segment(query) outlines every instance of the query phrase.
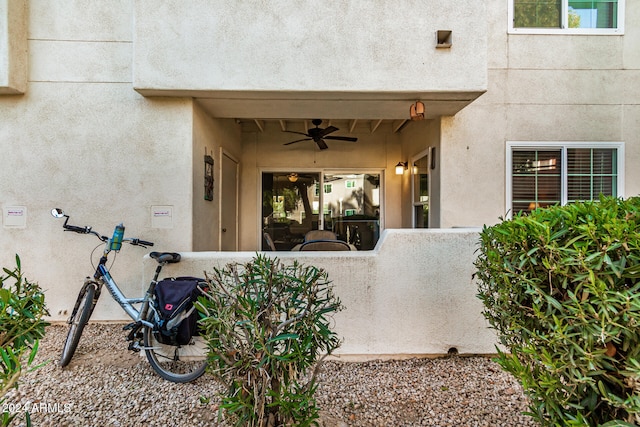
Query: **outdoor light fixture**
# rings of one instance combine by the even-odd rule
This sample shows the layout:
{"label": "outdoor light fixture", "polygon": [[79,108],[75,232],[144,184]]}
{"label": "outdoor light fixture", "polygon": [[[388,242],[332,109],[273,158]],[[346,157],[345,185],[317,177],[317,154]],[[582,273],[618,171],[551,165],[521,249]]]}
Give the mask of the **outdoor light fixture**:
{"label": "outdoor light fixture", "polygon": [[288,180],[293,183],[295,183],[298,179],[298,174],[296,173],[291,173],[287,175]]}
{"label": "outdoor light fixture", "polygon": [[410,106],[410,118],[415,121],[424,119],[425,112],[425,108],[424,104],[420,101],[416,101],[415,103]]}
{"label": "outdoor light fixture", "polygon": [[396,175],[401,175],[403,174],[405,169],[407,168],[408,162],[398,162],[398,163],[395,167],[395,171]]}

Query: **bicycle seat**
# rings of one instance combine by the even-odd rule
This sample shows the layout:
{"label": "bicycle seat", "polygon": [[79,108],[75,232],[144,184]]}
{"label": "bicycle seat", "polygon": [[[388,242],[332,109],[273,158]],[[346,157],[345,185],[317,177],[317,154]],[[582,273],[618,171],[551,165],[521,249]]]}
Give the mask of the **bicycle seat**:
{"label": "bicycle seat", "polygon": [[165,252],[156,252],[154,251],[149,254],[150,257],[154,259],[159,263],[177,263],[181,261],[181,256],[179,253]]}

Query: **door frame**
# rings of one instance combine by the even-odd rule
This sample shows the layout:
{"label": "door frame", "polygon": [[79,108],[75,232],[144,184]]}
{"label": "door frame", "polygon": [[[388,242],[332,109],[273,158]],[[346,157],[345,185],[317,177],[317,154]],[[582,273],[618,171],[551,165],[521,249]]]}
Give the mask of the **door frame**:
{"label": "door frame", "polygon": [[220,147],[220,166],[219,171],[220,193],[220,197],[218,197],[218,211],[219,215],[218,220],[219,227],[218,234],[218,247],[221,252],[223,250],[222,245],[223,231],[222,233],[223,199],[222,195],[224,194],[223,187],[225,185],[224,176],[224,155],[235,163],[236,170],[235,177],[235,228],[234,244],[235,248],[231,251],[238,251],[239,236],[239,232],[238,228],[239,224],[239,199],[239,160],[233,155],[222,147]]}
{"label": "door frame", "polygon": [[427,221],[429,225],[427,228],[433,228],[432,223],[432,211],[431,207],[432,193],[432,179],[433,169],[435,169],[435,146],[431,146],[426,149],[418,153],[411,157],[409,162],[410,176],[410,187],[411,209],[411,228],[416,229],[416,215],[415,210],[417,206],[421,206],[424,204],[415,200],[415,171],[413,166],[415,162],[424,157],[427,157],[428,169],[428,175],[427,190],[429,195],[429,199],[427,203],[428,208]]}

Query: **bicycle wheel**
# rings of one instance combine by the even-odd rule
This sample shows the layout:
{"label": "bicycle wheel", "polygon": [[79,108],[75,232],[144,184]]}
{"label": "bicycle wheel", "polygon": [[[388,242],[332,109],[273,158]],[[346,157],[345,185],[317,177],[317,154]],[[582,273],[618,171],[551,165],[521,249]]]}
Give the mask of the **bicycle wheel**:
{"label": "bicycle wheel", "polygon": [[[172,382],[183,383],[192,381],[200,377],[205,371],[207,363],[207,349],[204,340],[198,336],[194,336],[189,344],[174,346],[162,344],[157,339],[156,334],[151,327],[145,326],[143,330],[143,342],[147,358],[153,369],[164,379]],[[149,322],[154,323],[154,314],[152,309],[147,318]]]}
{"label": "bicycle wheel", "polygon": [[62,352],[59,364],[62,367],[67,366],[75,352],[84,328],[88,321],[93,310],[93,301],[96,289],[95,284],[90,284],[84,288],[84,292],[79,295],[80,302],[76,310],[72,315],[70,326]]}

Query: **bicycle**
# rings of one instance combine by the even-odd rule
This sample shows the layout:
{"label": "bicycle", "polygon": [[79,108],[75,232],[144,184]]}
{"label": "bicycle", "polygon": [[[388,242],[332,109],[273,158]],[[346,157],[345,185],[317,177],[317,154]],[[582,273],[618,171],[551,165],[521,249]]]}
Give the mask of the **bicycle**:
{"label": "bicycle", "polygon": [[104,244],[103,253],[93,275],[86,278],[77,298],[72,312],[67,322],[70,326],[59,363],[61,367],[67,366],[74,355],[84,328],[88,322],[98,300],[103,286],[107,288],[113,298],[133,321],[122,329],[130,331],[127,337],[129,349],[136,352],[144,350],[149,363],[157,374],[168,381],[181,383],[193,381],[203,374],[207,365],[205,347],[194,338],[186,345],[169,345],[160,343],[158,339],[158,324],[159,316],[156,307],[154,290],[164,264],[180,262],[180,254],[171,252],[150,252],[150,256],[159,264],[143,298],[126,298],[110,273],[107,264],[109,254],[113,251],[118,252],[123,242],[146,248],[154,243],[136,238],[123,238],[124,228],[121,224],[115,227],[112,238],[100,234],[88,226],[81,227],[68,224],[69,218],[62,209],[56,208],[50,212],[56,218],[66,218],[62,229],[82,234],[90,234],[96,236],[102,243],[97,246],[94,251]]}

